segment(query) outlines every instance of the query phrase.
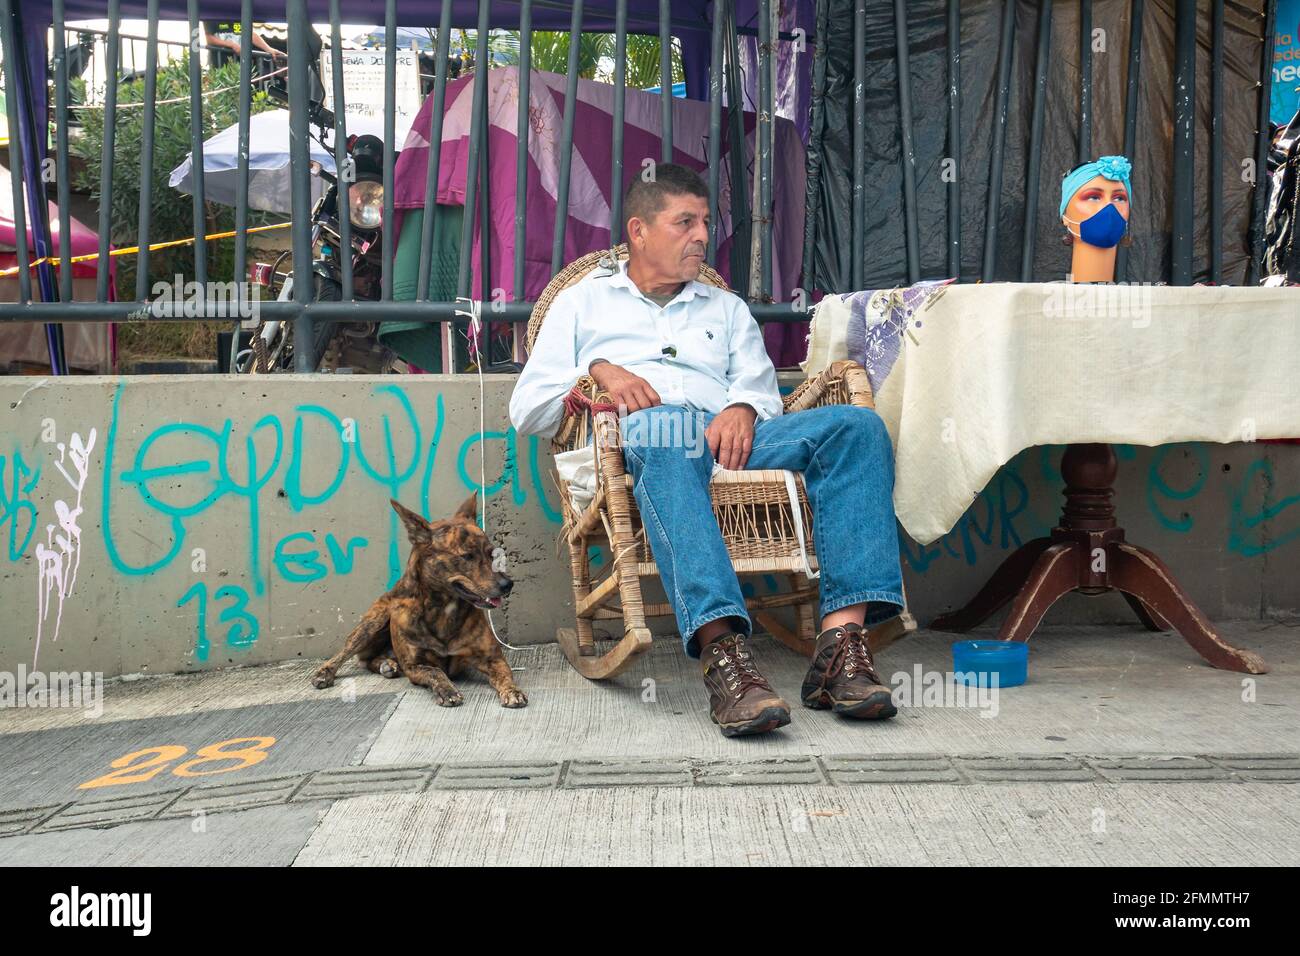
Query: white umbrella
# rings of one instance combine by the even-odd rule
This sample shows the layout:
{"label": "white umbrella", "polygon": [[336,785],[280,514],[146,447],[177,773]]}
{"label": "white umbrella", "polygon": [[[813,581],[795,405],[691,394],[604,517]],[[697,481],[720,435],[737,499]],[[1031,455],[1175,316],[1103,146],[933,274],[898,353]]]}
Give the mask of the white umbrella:
{"label": "white umbrella", "polygon": [[[289,111],[275,110],[252,115],[249,128],[249,180],[248,203],[251,209],[287,214],[292,214],[291,201]],[[238,157],[238,123],[212,136],[203,145],[204,187],[205,199],[231,206],[235,205]],[[348,134],[383,136],[382,116],[378,120],[350,115],[346,121]],[[169,184],[183,193],[192,193],[192,153],[170,175]],[[315,138],[309,138],[310,157],[331,173],[336,171],[332,151],[325,150]],[[311,177],[313,204],[324,186],[319,178]]]}

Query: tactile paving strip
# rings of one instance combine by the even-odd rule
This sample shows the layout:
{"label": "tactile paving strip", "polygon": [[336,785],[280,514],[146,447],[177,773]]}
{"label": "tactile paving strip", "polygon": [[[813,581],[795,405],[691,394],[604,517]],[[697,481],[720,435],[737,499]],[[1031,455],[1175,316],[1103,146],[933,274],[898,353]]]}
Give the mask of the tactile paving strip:
{"label": "tactile paving strip", "polygon": [[778,785],[801,784],[810,785],[825,784],[825,780],[816,757],[791,757],[741,761],[718,760],[697,764],[693,769],[696,784],[712,786],[747,785]]}
{"label": "tactile paving strip", "polygon": [[497,789],[550,788],[558,785],[562,765],[558,763],[495,763],[491,764],[444,764],[436,773],[431,784],[432,789]]}
{"label": "tactile paving strip", "polygon": [[576,760],[570,762],[565,779],[565,787],[651,786],[689,786],[693,781],[691,760],[684,758],[643,759],[629,760],[616,758],[601,760]]}
{"label": "tactile paving strip", "polygon": [[122,794],[88,799],[71,804],[36,828],[36,832],[44,832],[85,827],[106,827],[155,817],[185,791],[174,790],[160,793]]}
{"label": "tactile paving strip", "polygon": [[878,783],[891,784],[960,783],[965,781],[953,767],[949,758],[942,755],[890,755],[851,755],[822,758],[831,782],[837,785],[848,785]]}
{"label": "tactile paving strip", "polygon": [[11,835],[15,835],[26,832],[38,823],[58,810],[58,805],[6,811],[0,811],[0,837]]}
{"label": "tactile paving strip", "polygon": [[1116,755],[1040,754],[1016,755],[863,754],[707,760],[686,757],[585,759],[560,762],[506,762],[403,766],[352,766],[238,782],[209,783],[161,792],[89,797],[66,804],[0,810],[0,837],[83,828],[105,828],[132,822],[247,809],[271,804],[328,801],[375,794],[420,792],[443,789],[529,789],[647,787],[737,786],[976,785],[1015,783],[1120,785],[1181,782],[1300,783],[1300,753],[1191,755],[1183,754]]}
{"label": "tactile paving strip", "polygon": [[434,771],[432,767],[371,767],[362,766],[316,772],[294,796],[295,802],[323,799],[335,799],[379,793],[420,792],[426,787]]}
{"label": "tactile paving strip", "polygon": [[189,816],[199,812],[209,813],[233,810],[240,810],[286,802],[289,798],[311,775],[303,775],[266,778],[243,782],[195,787],[187,791],[159,815],[163,817]]}

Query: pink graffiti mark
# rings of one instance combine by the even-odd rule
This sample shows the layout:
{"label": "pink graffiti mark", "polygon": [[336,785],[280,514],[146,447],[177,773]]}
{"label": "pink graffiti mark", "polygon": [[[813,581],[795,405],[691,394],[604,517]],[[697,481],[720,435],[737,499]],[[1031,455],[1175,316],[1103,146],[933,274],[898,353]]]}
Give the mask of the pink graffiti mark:
{"label": "pink graffiti mark", "polygon": [[[72,593],[81,559],[81,528],[78,522],[83,512],[82,495],[89,469],[89,459],[97,438],[96,429],[92,428],[85,443],[79,433],[74,432],[68,445],[58,443],[59,458],[54,464],[76,493],[75,505],[70,507],[63,499],[57,499],[54,505],[57,522],[46,525],[47,539],[44,544],[38,542],[35,550],[38,574],[38,601],[33,670],[36,669],[43,632],[51,607],[58,603],[51,640],[58,641],[64,602]],[[75,477],[64,467],[65,457],[70,460]]]}

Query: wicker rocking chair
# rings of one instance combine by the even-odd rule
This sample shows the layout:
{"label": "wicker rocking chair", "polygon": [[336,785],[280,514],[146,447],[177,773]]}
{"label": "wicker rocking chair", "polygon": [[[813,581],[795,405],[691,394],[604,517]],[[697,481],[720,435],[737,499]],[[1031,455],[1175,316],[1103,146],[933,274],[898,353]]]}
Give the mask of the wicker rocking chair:
{"label": "wicker rocking chair", "polygon": [[[658,575],[625,469],[618,417],[589,376],[582,376],[575,386],[585,399],[566,402],[566,414],[551,444],[554,454],[592,446],[598,483],[593,501],[580,511],[571,501],[567,484],[553,471],[562,507],[561,543],[569,549],[577,627],[558,629],[557,640],[571,665],[590,680],[615,677],[652,644],[647,618],[674,615],[671,603],[643,603],[641,579]],[[802,549],[784,473],[777,469],[718,472],[710,486],[714,510],[736,574],[782,575],[789,583],[790,591],[746,598],[751,617],[785,645],[808,658],[814,646],[818,585],[803,572],[817,569],[811,513],[801,475],[795,476],[805,540]],[[786,414],[833,403],[874,407],[868,377],[860,364],[841,360],[803,383],[783,401]],[[530,352],[556,295],[602,264],[627,258],[626,243],[612,249],[594,252],[575,260],[552,279],[535,304],[527,329],[527,344]],[[868,643],[874,650],[917,628],[914,618],[907,611],[871,630]],[[599,644],[592,624],[600,620],[622,620],[622,635],[612,644]],[[590,548],[607,544],[613,560],[594,575]],[[773,608],[795,607],[797,631],[790,631],[771,612]],[[723,288],[728,287],[717,272],[705,265],[698,280]]]}

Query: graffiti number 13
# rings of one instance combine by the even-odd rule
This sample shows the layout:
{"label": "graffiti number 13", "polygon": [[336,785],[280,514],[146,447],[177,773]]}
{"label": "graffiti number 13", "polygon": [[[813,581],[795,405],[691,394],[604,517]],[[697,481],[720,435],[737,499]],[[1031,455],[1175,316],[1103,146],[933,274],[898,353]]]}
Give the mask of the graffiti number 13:
{"label": "graffiti number 13", "polygon": [[[219,588],[213,597],[217,601],[228,599],[233,603],[221,610],[218,619],[219,624],[230,624],[225,640],[228,645],[237,649],[247,648],[255,642],[259,635],[259,624],[257,619],[246,610],[249,596],[246,590],[239,586],[230,585]],[[202,662],[208,659],[210,648],[206,624],[208,598],[206,583],[196,581],[177,602],[177,608],[182,607],[192,599],[197,599],[196,640],[195,653],[198,660]]]}

